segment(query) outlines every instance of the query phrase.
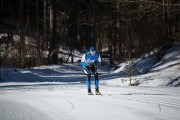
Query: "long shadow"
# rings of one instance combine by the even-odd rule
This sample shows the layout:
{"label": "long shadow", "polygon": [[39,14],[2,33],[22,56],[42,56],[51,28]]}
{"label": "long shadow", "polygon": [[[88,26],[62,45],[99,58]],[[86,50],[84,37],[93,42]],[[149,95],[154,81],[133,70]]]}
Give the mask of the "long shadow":
{"label": "long shadow", "polygon": [[2,79],[0,82],[2,83],[7,82],[71,82],[84,81],[84,79],[86,76],[80,73],[60,73],[50,69],[34,70],[22,70],[10,69],[6,69],[8,70],[1,71]]}
{"label": "long shadow", "polygon": [[56,86],[64,86],[69,85],[67,86],[72,85],[84,84],[84,86],[86,82],[84,81],[80,81],[82,82],[74,82],[60,83],[57,82],[53,84],[51,83],[39,83],[29,84],[25,84],[11,85],[0,86],[0,90],[2,87],[2,89],[11,90],[18,89],[16,88],[23,89],[37,89],[37,88],[46,86],[50,87],[50,89]]}
{"label": "long shadow", "polygon": [[[0,88],[5,89],[35,89],[38,87],[47,86],[72,85],[78,84],[82,84],[86,85],[86,80],[87,78],[84,72],[78,71],[76,71],[72,73],[66,73],[68,72],[63,73],[63,71],[58,71],[51,69],[3,69],[3,71],[1,71],[2,75],[2,80],[0,80],[0,84],[3,83],[14,82],[15,84],[8,85],[8,84],[1,85]],[[119,76],[115,74],[104,74],[100,72],[99,75],[99,80],[107,80],[111,79],[116,78]],[[94,82],[94,77],[92,74],[91,81]],[[19,83],[22,82],[24,83]],[[45,82],[47,83],[44,83]]]}
{"label": "long shadow", "polygon": [[53,75],[58,74],[56,75],[61,74],[83,74],[80,72],[75,72],[69,73],[65,72],[57,71],[50,69],[26,69],[34,73],[36,73],[44,75],[48,75],[51,74],[49,75],[55,74]]}
{"label": "long shadow", "polygon": [[[4,69],[1,73],[2,80],[0,81],[1,83],[4,82],[73,82],[84,81],[86,80],[86,76],[84,72],[78,71],[77,71],[70,73],[58,71],[50,69]],[[115,74],[104,74],[100,72],[99,75],[99,79],[102,80],[106,80],[119,77]],[[93,76],[92,74],[92,79],[94,79]]]}
{"label": "long shadow", "polygon": [[[179,60],[180,58],[175,58],[171,60],[164,60],[159,64],[151,68],[152,69],[165,64],[168,62],[172,61]],[[160,71],[167,68],[177,65],[179,65],[180,63],[180,62],[176,63],[166,66],[168,67],[161,68],[157,70],[154,70],[150,71],[150,73]]]}

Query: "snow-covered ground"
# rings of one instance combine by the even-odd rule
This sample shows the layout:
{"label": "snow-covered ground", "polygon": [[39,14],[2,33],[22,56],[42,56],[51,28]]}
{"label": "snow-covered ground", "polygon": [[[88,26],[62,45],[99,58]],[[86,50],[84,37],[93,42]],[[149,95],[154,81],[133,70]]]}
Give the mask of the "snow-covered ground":
{"label": "snow-covered ground", "polygon": [[28,87],[26,86],[18,86],[1,88],[0,93],[0,120],[60,120],[58,119],[67,120],[130,120],[179,120],[180,116],[180,88],[165,88],[143,87],[121,87],[106,85],[101,85],[101,91],[104,96],[99,96],[95,95],[91,96],[87,95],[86,87],[82,84],[68,84],[64,85],[44,85],[40,86],[34,85]]}
{"label": "snow-covered ground", "polygon": [[[180,42],[179,44],[175,44],[174,46],[167,50],[166,54],[163,56],[159,62],[157,62],[157,56],[152,56],[145,59],[137,59],[132,62],[131,61],[127,63],[123,63],[119,65],[119,69],[114,70],[113,72],[119,74],[119,76],[123,76],[126,71],[126,66],[130,66],[134,64],[136,67],[136,72],[140,74],[139,75],[133,76],[131,77],[132,83],[138,83],[140,87],[141,86],[173,86],[177,87],[180,86]],[[125,86],[129,84],[130,77],[120,77],[115,79],[107,81],[106,80],[106,84],[123,86],[124,84]]]}
{"label": "snow-covered ground", "polygon": [[[108,72],[113,68],[106,66],[99,67],[100,91],[102,96],[95,95],[91,96],[87,95],[87,90],[85,81],[86,77],[79,63],[71,64],[54,65],[23,69],[11,68],[1,68],[0,81],[0,120],[77,120],[149,120],[179,120],[180,116],[180,49],[180,44],[177,44],[170,48],[160,61],[156,63],[156,58],[155,56],[145,59],[136,59],[134,61],[138,75],[131,77],[133,83],[138,82],[139,86],[129,86],[129,77],[122,77],[126,68],[125,67],[127,63],[121,63],[118,69]],[[94,93],[94,81],[92,76],[92,90]]]}

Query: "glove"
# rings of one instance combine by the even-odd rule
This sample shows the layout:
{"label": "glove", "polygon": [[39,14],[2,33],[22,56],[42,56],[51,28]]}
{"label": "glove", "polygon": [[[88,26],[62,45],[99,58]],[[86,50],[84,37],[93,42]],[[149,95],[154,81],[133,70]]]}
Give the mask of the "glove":
{"label": "glove", "polygon": [[85,66],[91,67],[93,65],[92,62],[86,62],[88,63],[84,62],[81,62],[82,67],[85,68],[87,67]]}
{"label": "glove", "polygon": [[91,67],[93,65],[92,62],[88,62],[87,65],[87,66]]}
{"label": "glove", "polygon": [[102,63],[97,61],[97,59],[94,63],[94,67],[95,65],[96,67],[101,65]]}
{"label": "glove", "polygon": [[98,66],[102,65],[102,62],[98,62],[97,64]]}

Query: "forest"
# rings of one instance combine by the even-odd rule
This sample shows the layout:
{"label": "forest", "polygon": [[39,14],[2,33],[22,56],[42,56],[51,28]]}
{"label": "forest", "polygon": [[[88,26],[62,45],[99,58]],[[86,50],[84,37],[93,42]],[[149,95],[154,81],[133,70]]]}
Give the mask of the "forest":
{"label": "forest", "polygon": [[180,0],[0,0],[0,62],[1,66],[7,66],[24,68],[46,64],[56,64],[66,62],[68,62],[58,55],[62,53],[58,49],[67,49],[70,51],[69,56],[72,56],[71,63],[76,62],[73,58],[75,51],[79,51],[88,50],[90,46],[95,46],[100,53],[104,52],[103,49],[105,49],[111,59],[115,59],[119,62],[134,58],[139,57],[148,52],[153,51],[158,54],[164,54],[159,52],[173,43],[180,41]]}

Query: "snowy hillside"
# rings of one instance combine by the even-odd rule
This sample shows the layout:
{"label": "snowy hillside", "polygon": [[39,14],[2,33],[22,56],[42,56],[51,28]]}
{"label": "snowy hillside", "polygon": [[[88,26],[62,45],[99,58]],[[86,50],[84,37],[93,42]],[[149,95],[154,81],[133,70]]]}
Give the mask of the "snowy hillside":
{"label": "snowy hillside", "polygon": [[120,85],[120,86],[124,85],[128,85],[130,81],[130,77],[122,77],[125,75],[127,67],[134,65],[136,70],[135,73],[139,75],[131,75],[132,83],[137,84],[138,84],[141,86],[180,86],[180,44],[175,44],[174,46],[167,50],[166,54],[163,56],[159,62],[157,62],[158,56],[154,55],[153,55],[150,57],[143,59],[138,59],[131,61],[127,63],[123,63],[119,65],[119,68],[112,71],[110,72],[116,73],[120,76],[119,78],[107,81],[104,82],[107,84],[116,85]]}
{"label": "snowy hillside", "polygon": [[[166,52],[166,53],[158,63],[156,63],[157,59],[156,56],[149,57],[145,59],[138,59],[120,64],[118,68],[114,69],[111,67],[104,65],[99,67],[100,91],[102,96],[93,95],[91,96],[87,95],[86,81],[86,77],[79,63],[42,66],[24,69],[12,68],[1,68],[0,81],[0,120],[61,120],[59,119],[68,120],[179,120],[180,116],[179,114],[180,110],[180,87],[168,87],[171,86],[180,86],[180,44],[176,44]],[[131,76],[132,84],[140,85],[135,87],[129,86],[130,78],[126,76],[126,69],[130,67],[135,68],[137,76]],[[92,92],[94,92],[94,77],[92,77]]]}

